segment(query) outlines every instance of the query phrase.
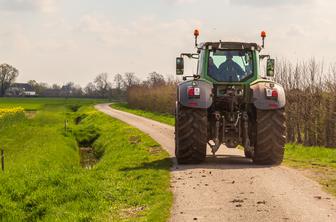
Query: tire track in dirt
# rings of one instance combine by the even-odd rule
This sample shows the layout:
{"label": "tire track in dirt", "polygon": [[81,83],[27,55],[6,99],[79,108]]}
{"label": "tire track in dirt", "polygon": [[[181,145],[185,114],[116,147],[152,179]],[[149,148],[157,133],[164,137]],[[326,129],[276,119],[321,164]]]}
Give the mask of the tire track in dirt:
{"label": "tire track in dirt", "polygon": [[166,149],[170,154],[174,163],[172,170],[171,186],[174,196],[174,202],[170,221],[295,221],[336,221],[336,199],[330,195],[322,191],[319,184],[304,176],[298,171],[283,166],[273,167],[254,166],[250,160],[244,158],[243,152],[237,149],[220,149],[216,158],[209,155],[203,165],[177,165],[174,156],[174,127],[128,113],[109,108],[109,104],[98,104],[95,108],[111,116],[138,128],[149,135]]}

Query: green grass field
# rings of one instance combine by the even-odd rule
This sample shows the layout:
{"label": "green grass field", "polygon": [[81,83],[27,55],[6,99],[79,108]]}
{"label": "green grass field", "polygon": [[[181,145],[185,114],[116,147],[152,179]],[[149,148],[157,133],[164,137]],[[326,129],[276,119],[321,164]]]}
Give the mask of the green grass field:
{"label": "green grass field", "polygon": [[152,112],[146,111],[139,109],[134,109],[129,107],[127,103],[115,103],[111,104],[111,107],[119,110],[124,111],[137,115],[145,117],[160,122],[170,125],[174,126],[175,122],[174,116],[169,114],[165,114]]}
{"label": "green grass field", "polygon": [[336,196],[336,149],[327,148],[323,147],[306,147],[301,145],[293,144],[287,144],[286,147],[284,163],[288,166],[302,170],[306,173],[306,175],[317,181],[328,191]]}
{"label": "green grass field", "polygon": [[[172,195],[169,187],[170,177],[169,170],[171,163],[167,153],[161,149],[159,145],[149,137],[138,130],[95,110],[92,106],[98,100],[66,99],[6,99],[0,99],[0,107],[11,107],[20,106],[28,110],[37,110],[36,114],[31,118],[14,119],[9,125],[0,129],[0,146],[5,146],[5,173],[0,172],[0,221],[166,221],[169,216],[170,209],[172,202]],[[98,159],[98,163],[91,169],[81,168],[79,146],[90,146],[94,148],[94,156]],[[67,132],[64,126],[65,119],[68,121]]]}
{"label": "green grass field", "polygon": [[[291,144],[287,144],[285,148],[286,149],[285,153],[284,164],[291,167],[301,170],[306,171],[306,175],[320,182],[321,185],[327,190],[332,193],[336,196],[336,149],[331,149],[323,147],[306,147],[301,145]],[[140,110],[130,108],[127,104],[117,103],[113,103],[111,107],[155,120],[164,123],[171,125],[174,125],[175,120],[173,115],[166,115]]]}
{"label": "green grass field", "polygon": [[33,111],[42,109],[46,106],[50,106],[54,105],[55,106],[60,105],[64,107],[68,105],[75,105],[79,104],[84,105],[89,105],[94,103],[105,102],[106,102],[106,100],[98,99],[87,99],[67,98],[0,98],[0,108],[16,107],[19,106],[23,108],[28,111],[32,110]]}

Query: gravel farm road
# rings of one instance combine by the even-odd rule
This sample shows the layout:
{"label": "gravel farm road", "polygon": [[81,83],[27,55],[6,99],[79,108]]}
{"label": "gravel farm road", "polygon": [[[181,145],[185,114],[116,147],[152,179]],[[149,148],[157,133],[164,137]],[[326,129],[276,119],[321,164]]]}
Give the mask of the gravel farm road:
{"label": "gravel farm road", "polygon": [[336,221],[336,199],[322,190],[319,184],[304,176],[298,171],[283,166],[271,167],[257,166],[252,164],[251,160],[244,158],[244,154],[239,149],[220,149],[216,158],[209,155],[203,165],[177,165],[174,156],[174,128],[158,122],[110,108],[108,104],[99,104],[94,107],[107,114],[139,129],[149,135],[170,153],[173,161],[171,185],[174,196],[174,202],[170,221],[203,221],[207,222],[214,221],[242,221],[246,222],[251,221],[310,221],[319,222]]}

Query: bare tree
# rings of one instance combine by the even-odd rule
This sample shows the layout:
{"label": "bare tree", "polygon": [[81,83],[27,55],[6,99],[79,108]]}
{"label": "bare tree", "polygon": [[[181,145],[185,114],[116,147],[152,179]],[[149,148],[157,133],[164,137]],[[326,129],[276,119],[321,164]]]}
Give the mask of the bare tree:
{"label": "bare tree", "polygon": [[165,85],[166,83],[163,75],[156,72],[152,72],[151,74],[150,72],[147,78],[147,81],[144,82],[144,84],[149,86],[152,87],[157,87]]}
{"label": "bare tree", "polygon": [[112,84],[108,81],[108,74],[106,73],[101,73],[96,77],[94,81],[95,85],[95,87],[97,91],[100,95],[102,97],[110,97],[111,95]]}
{"label": "bare tree", "polygon": [[139,80],[135,75],[135,73],[128,72],[124,74],[124,85],[126,89],[127,89],[135,85],[138,85],[139,84]]}
{"label": "bare tree", "polygon": [[96,94],[96,89],[95,85],[91,82],[90,83],[89,82],[85,88],[84,87],[84,92],[86,96],[90,97],[94,97],[98,96]]}
{"label": "bare tree", "polygon": [[117,90],[121,90],[123,86],[124,80],[121,74],[116,74],[114,77],[114,82]]}
{"label": "bare tree", "polygon": [[6,91],[19,75],[19,71],[11,65],[5,63],[0,65],[0,95],[1,97],[4,96]]}

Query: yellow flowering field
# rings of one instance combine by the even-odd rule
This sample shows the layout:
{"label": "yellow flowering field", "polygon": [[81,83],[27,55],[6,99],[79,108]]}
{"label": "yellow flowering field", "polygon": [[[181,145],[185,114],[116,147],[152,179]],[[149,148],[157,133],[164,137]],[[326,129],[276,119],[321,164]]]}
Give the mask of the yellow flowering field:
{"label": "yellow flowering field", "polygon": [[24,109],[20,107],[17,107],[13,108],[0,108],[0,118],[11,117],[13,117],[17,115],[21,115],[24,114]]}

